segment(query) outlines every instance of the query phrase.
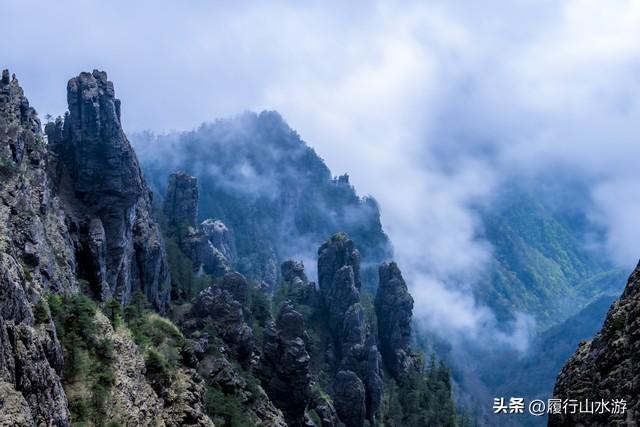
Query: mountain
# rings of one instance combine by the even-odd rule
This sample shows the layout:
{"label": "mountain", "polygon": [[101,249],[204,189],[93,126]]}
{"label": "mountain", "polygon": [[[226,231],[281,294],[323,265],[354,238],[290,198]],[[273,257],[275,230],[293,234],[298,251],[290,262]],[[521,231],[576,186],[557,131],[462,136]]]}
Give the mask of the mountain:
{"label": "mountain", "polygon": [[347,174],[334,178],[322,159],[300,139],[299,135],[289,127],[278,113],[265,111],[259,114],[246,113],[231,119],[221,119],[211,123],[204,124],[194,131],[164,135],[145,133],[133,135],[132,140],[141,158],[144,171],[155,191],[164,196],[168,175],[178,169],[198,178],[200,196],[199,205],[200,220],[208,218],[220,219],[233,232],[238,259],[237,270],[272,287],[279,281],[278,265],[290,257],[307,260],[307,265],[313,265],[314,251],[328,236],[344,231],[356,242],[365,262],[362,267],[364,288],[375,292],[377,280],[377,265],[392,258],[393,252],[388,238],[382,229],[378,205],[374,198],[357,196]]}
{"label": "mountain", "polygon": [[[384,261],[391,255],[389,243],[380,226],[376,202],[357,197],[346,176],[334,180],[323,162],[273,113],[245,116],[264,149],[241,148],[243,139],[229,139],[229,158],[220,151],[202,161],[191,145],[175,154],[193,155],[202,171],[219,170],[215,176],[227,179],[223,186],[198,185],[198,178],[183,172],[171,173],[162,201],[157,201],[141,171],[137,157],[121,127],[121,105],[105,72],[95,71],[72,78],[67,85],[68,114],[45,125],[45,134],[16,79],[4,70],[0,84],[0,379],[0,425],[25,426],[246,426],[250,425],[323,427],[458,425],[448,367],[432,358],[429,364],[411,343],[413,301],[397,263]],[[302,262],[289,259],[272,267],[285,256],[298,254],[317,261],[318,285],[308,279]],[[259,178],[253,184],[279,185],[266,192],[250,188],[252,174]],[[235,148],[251,158],[244,167],[231,156]],[[317,245],[315,255],[296,248],[301,240]],[[363,240],[359,247],[344,231],[343,227]],[[272,135],[281,152],[265,143]],[[214,175],[202,174],[206,182]]]}
{"label": "mountain", "polygon": [[475,293],[478,300],[491,307],[501,321],[513,320],[515,313],[524,313],[534,317],[538,331],[542,331],[563,321],[583,308],[600,295],[615,295],[619,290],[619,280],[625,274],[605,258],[588,248],[587,237],[597,232],[594,226],[587,223],[585,209],[579,210],[581,189],[575,187],[564,199],[570,198],[579,206],[565,207],[553,189],[545,191],[545,183],[510,184],[503,187],[492,203],[480,209],[483,230],[482,237],[490,243],[492,251],[492,263],[486,278],[480,281]]}
{"label": "mountain", "polygon": [[[639,419],[638,414],[638,363],[637,359],[639,340],[638,334],[640,269],[640,264],[632,273],[622,294],[611,306],[601,329],[591,341],[582,341],[573,355],[564,366],[556,381],[553,396],[563,402],[573,400],[582,404],[583,411],[572,411],[572,402],[569,402],[569,409],[565,413],[551,414],[549,418],[549,426],[621,426],[636,425]],[[593,413],[585,413],[588,409]]]}

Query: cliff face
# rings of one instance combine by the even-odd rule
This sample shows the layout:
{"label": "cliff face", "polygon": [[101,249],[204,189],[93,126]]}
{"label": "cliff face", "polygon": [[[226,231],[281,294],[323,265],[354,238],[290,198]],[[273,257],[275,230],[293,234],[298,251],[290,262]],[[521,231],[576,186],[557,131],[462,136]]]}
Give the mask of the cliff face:
{"label": "cliff face", "polygon": [[55,169],[57,190],[65,206],[66,220],[70,225],[76,256],[80,261],[79,278],[88,281],[93,292],[103,301],[113,297],[124,304],[131,300],[132,292],[140,288],[157,309],[164,311],[169,300],[170,280],[162,236],[152,213],[152,195],[145,182],[135,154],[122,129],[120,121],[120,101],[116,99],[113,86],[104,72],[95,71],[91,73],[82,73],[68,82],[67,93],[69,109],[63,122],[59,121],[47,128],[50,149],[55,155],[52,165]]}
{"label": "cliff face", "polygon": [[198,196],[197,179],[183,172],[177,172],[170,175],[163,206],[164,213],[170,225],[177,226],[185,225],[195,227],[197,219]]}
{"label": "cliff face", "polygon": [[392,262],[380,266],[379,273],[380,280],[375,300],[375,306],[378,323],[378,331],[381,354],[386,367],[395,379],[400,379],[405,376],[414,362],[411,356],[410,351],[412,328],[412,319],[413,299],[409,293],[407,286],[396,263]]}
{"label": "cliff face", "polygon": [[292,304],[287,302],[282,307],[275,323],[270,322],[264,332],[262,361],[261,372],[267,393],[274,402],[283,412],[289,427],[300,427],[305,426],[305,411],[310,401],[310,357],[306,348],[306,334],[303,316],[295,310]]}
{"label": "cliff face", "polygon": [[614,403],[609,404],[610,410],[600,414],[568,414],[550,415],[549,426],[625,426],[636,425],[640,420],[640,403],[638,399],[640,392],[640,319],[640,264],[631,275],[622,295],[610,308],[601,331],[590,342],[583,342],[561,371],[557,379],[554,390],[554,397],[561,399],[575,399],[579,402],[595,402],[621,400],[627,401],[625,411],[613,411]]}
{"label": "cliff face", "polygon": [[375,422],[380,407],[383,389],[381,357],[376,344],[376,339],[371,333],[371,326],[365,320],[364,310],[360,300],[360,257],[352,241],[345,234],[337,234],[321,246],[318,252],[318,271],[319,287],[324,306],[328,313],[330,330],[333,340],[333,353],[334,365],[337,372],[332,389],[338,416],[348,426],[362,426],[365,419]]}
{"label": "cliff face", "polygon": [[0,387],[3,396],[7,396],[0,405],[0,423],[29,426],[42,423],[63,426],[69,425],[69,413],[60,378],[63,365],[63,352],[57,338],[55,328],[49,318],[37,325],[31,307],[41,299],[45,292],[61,292],[75,289],[75,261],[68,231],[59,210],[58,201],[50,190],[46,167],[47,154],[38,119],[15,78],[4,70],[0,84],[0,351]]}

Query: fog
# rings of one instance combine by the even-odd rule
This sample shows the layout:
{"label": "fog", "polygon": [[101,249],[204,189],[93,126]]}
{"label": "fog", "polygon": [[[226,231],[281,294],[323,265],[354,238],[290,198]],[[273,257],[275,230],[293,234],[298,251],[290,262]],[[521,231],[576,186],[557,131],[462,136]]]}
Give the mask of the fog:
{"label": "fog", "polygon": [[496,334],[492,312],[474,302],[469,289],[491,259],[491,246],[478,238],[480,223],[471,205],[487,202],[505,179],[568,176],[589,188],[589,218],[606,230],[601,252],[619,265],[632,267],[640,254],[640,180],[638,130],[640,119],[640,2],[613,0],[605,4],[596,0],[485,2],[464,1],[388,2],[316,2],[232,3],[139,1],[85,2],[65,0],[44,8],[36,1],[2,0],[1,65],[18,75],[28,96],[40,114],[61,114],[65,108],[65,81],[82,70],[106,69],[122,102],[124,127],[130,132],[150,129],[156,132],[191,129],[203,122],[249,110],[277,110],[324,159],[335,174],[348,172],[359,193],[373,195],[381,205],[383,223],[416,299],[416,318],[422,323],[447,335],[481,338],[490,335],[524,349],[526,333],[533,320],[520,316],[509,333]]}

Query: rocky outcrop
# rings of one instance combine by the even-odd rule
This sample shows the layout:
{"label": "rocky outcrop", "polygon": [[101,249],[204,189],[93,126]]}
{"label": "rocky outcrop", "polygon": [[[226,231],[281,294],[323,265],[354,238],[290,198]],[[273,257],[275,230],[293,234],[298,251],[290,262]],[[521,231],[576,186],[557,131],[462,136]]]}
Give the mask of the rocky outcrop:
{"label": "rocky outcrop", "polygon": [[73,236],[76,254],[79,261],[78,275],[89,282],[96,296],[104,300],[112,297],[124,304],[128,302],[134,290],[140,289],[158,310],[163,311],[168,303],[170,278],[160,230],[153,217],[151,193],[145,182],[135,154],[122,129],[120,120],[121,102],[116,99],[112,82],[108,81],[106,72],[94,71],[90,73],[85,72],[70,80],[67,87],[68,112],[63,120],[46,127],[50,148],[55,155],[52,159],[52,167],[55,171],[57,186]]}
{"label": "rocky outcrop", "polygon": [[128,329],[120,328],[115,332],[106,316],[98,312],[96,316],[99,336],[110,340],[113,344],[113,362],[114,382],[106,405],[107,411],[106,415],[109,420],[113,420],[122,425],[176,427],[180,426],[213,427],[213,423],[206,414],[204,408],[205,387],[202,380],[193,369],[176,367],[175,379],[170,388],[159,395],[148,382],[145,375],[145,361],[139,347],[135,343]]}
{"label": "rocky outcrop", "polygon": [[390,373],[396,380],[400,380],[409,370],[413,363],[410,350],[410,345],[412,330],[412,311],[414,302],[409,292],[400,270],[395,262],[381,264],[379,271],[379,283],[375,301],[375,308],[378,325],[378,334],[382,359]]}
{"label": "rocky outcrop", "polygon": [[220,283],[212,285],[200,292],[194,304],[190,319],[186,322],[185,327],[189,330],[202,329],[206,327],[212,327],[218,335],[232,351],[237,359],[244,364],[248,363],[254,348],[254,341],[252,329],[248,324],[249,316],[247,304],[248,296],[248,285],[245,278],[238,273],[231,273],[224,276]]}
{"label": "rocky outcrop", "polygon": [[198,370],[202,377],[206,378],[210,385],[218,389],[227,396],[239,399],[251,418],[255,425],[262,425],[272,427],[286,427],[287,424],[281,411],[274,405],[261,387],[249,384],[234,364],[230,362],[224,347],[222,353],[214,354],[208,354],[201,362]]}
{"label": "rocky outcrop", "polygon": [[222,221],[208,218],[196,227],[196,222],[198,206],[198,197],[197,179],[183,172],[177,172],[170,175],[164,202],[164,211],[167,221],[186,256],[192,260],[195,272],[203,272],[218,278],[233,271],[232,265],[237,262],[234,241],[230,231]]}
{"label": "rocky outcrop", "polygon": [[[351,240],[344,234],[337,234],[321,246],[318,252],[318,271],[319,287],[324,307],[327,312],[333,341],[335,368],[338,373],[332,387],[336,411],[341,420],[349,425],[362,426],[360,414],[366,414],[365,418],[374,423],[380,407],[383,391],[381,357],[377,347],[375,336],[370,334],[371,327],[365,320],[364,310],[360,301],[360,263],[359,254]],[[360,400],[360,389],[364,391]],[[344,387],[352,387],[346,391]],[[343,402],[348,398],[348,403]]]}
{"label": "rocky outcrop", "polygon": [[50,319],[41,319],[42,324],[37,325],[31,308],[45,291],[57,292],[75,289],[75,261],[67,228],[59,212],[58,201],[50,190],[47,172],[47,153],[36,112],[30,106],[16,78],[4,70],[0,82],[0,390],[0,421],[9,414],[13,422],[8,424],[69,426],[67,402],[60,380],[63,358],[62,351]]}
{"label": "rocky outcrop", "polygon": [[287,301],[282,307],[275,323],[271,321],[264,330],[263,339],[263,351],[261,363],[261,375],[266,392],[274,404],[283,412],[288,426],[293,427],[301,427],[305,425],[305,411],[310,401],[310,357],[307,351],[305,342],[306,336],[303,316],[295,310],[291,302]]}
{"label": "rocky outcrop", "polygon": [[15,390],[12,384],[0,381],[0,426],[7,427],[29,427],[35,425],[30,408],[23,395]]}
{"label": "rocky outcrop", "polygon": [[169,225],[174,227],[187,226],[195,227],[197,219],[198,196],[197,179],[181,171],[173,173],[169,177],[169,181],[163,204],[163,211]]}
{"label": "rocky outcrop", "polygon": [[[10,388],[9,384],[13,384],[15,389],[21,393],[22,398],[27,404],[30,409],[31,418],[35,424],[44,423],[63,426],[69,424],[69,416],[67,406],[67,399],[61,384],[59,376],[61,372],[62,350],[56,338],[54,330],[31,326],[25,323],[16,325],[11,322],[5,322],[0,316],[0,343],[3,355],[0,365],[0,380],[8,383],[5,387]],[[49,360],[53,355],[57,360]],[[57,372],[54,366],[59,369]]]}
{"label": "rocky outcrop", "polygon": [[213,219],[206,219],[199,225],[199,230],[206,238],[210,242],[211,246],[221,254],[229,265],[234,265],[237,261],[237,257],[235,248],[234,239],[231,232],[221,220]]}
{"label": "rocky outcrop", "polygon": [[366,418],[365,393],[365,386],[360,378],[354,372],[346,370],[342,370],[337,373],[335,378],[333,387],[334,391],[333,396],[336,410],[342,422],[348,427],[356,427],[363,426]]}
{"label": "rocky outcrop", "polygon": [[303,304],[311,306],[315,306],[319,305],[318,294],[314,283],[308,281],[307,277],[304,270],[304,264],[300,261],[288,260],[281,264],[281,272],[283,280],[283,286],[286,286],[287,297],[297,304]]}
{"label": "rocky outcrop", "polygon": [[[549,426],[555,427],[574,426],[633,426],[640,423],[640,402],[637,398],[640,394],[640,353],[640,263],[631,275],[621,296],[610,308],[601,331],[590,342],[582,342],[576,352],[564,366],[557,379],[554,390],[554,398],[565,400],[573,399],[584,404],[588,398],[589,405],[597,405],[595,413],[553,414],[549,416]],[[606,410],[602,405],[602,400],[609,402]],[[623,411],[621,401],[625,401]]]}

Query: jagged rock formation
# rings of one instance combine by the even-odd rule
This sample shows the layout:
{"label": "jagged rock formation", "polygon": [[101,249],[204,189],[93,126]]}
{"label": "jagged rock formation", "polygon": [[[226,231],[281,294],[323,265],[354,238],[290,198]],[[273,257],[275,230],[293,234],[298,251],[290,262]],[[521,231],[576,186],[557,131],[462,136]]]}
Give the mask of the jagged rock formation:
{"label": "jagged rock formation", "polygon": [[163,206],[163,210],[169,224],[175,226],[188,226],[195,227],[197,219],[198,196],[197,179],[183,172],[179,171],[170,175],[167,189],[165,195]]}
{"label": "jagged rock formation", "polygon": [[[370,326],[365,323],[364,310],[360,302],[359,254],[351,240],[344,234],[337,234],[321,246],[318,252],[318,273],[319,287],[324,306],[328,313],[333,343],[335,366],[338,373],[332,388],[336,410],[340,418],[349,427],[362,425],[360,414],[366,414],[366,418],[374,423],[380,406],[383,388],[381,360],[374,336],[369,333]],[[349,404],[343,404],[346,398]]]}
{"label": "jagged rock formation", "polygon": [[61,348],[51,321],[36,326],[31,307],[45,291],[57,292],[75,289],[75,260],[69,248],[69,235],[63,219],[59,214],[58,201],[49,189],[46,168],[46,149],[35,110],[30,107],[16,78],[4,70],[0,83],[0,388],[4,397],[0,409],[0,420],[8,413],[16,424],[29,425],[45,424],[59,426],[69,426],[67,402],[60,379],[63,357]]}
{"label": "jagged rock formation", "polygon": [[202,329],[206,326],[211,326],[230,349],[241,363],[248,363],[254,349],[254,339],[252,329],[248,324],[249,316],[247,305],[248,291],[248,285],[245,278],[240,273],[230,273],[225,275],[220,283],[208,287],[200,292],[193,307],[190,319],[185,326],[190,330]]}
{"label": "jagged rock formation", "polygon": [[310,357],[306,349],[304,317],[296,311],[290,302],[285,302],[281,309],[276,322],[270,322],[264,330],[263,343],[263,351],[261,363],[261,375],[266,392],[277,407],[282,410],[289,427],[301,427],[305,425],[305,410],[310,401]]}
{"label": "jagged rock formation", "polygon": [[640,362],[638,358],[640,351],[640,263],[631,275],[621,296],[610,308],[601,331],[590,342],[582,342],[576,352],[566,364],[558,376],[554,390],[554,397],[561,399],[575,399],[579,402],[595,402],[619,400],[626,400],[626,411],[610,412],[615,405],[609,403],[610,410],[603,413],[554,414],[549,416],[549,426],[555,427],[574,426],[628,426],[637,425],[640,421],[640,403],[638,399],[640,392]]}
{"label": "jagged rock formation", "polygon": [[360,378],[353,372],[348,370],[346,371],[339,371],[336,376],[333,387],[334,391],[333,396],[335,404],[335,408],[341,420],[347,427],[356,426],[363,426],[366,418],[366,395],[365,386]]}
{"label": "jagged rock formation", "polygon": [[409,292],[400,270],[395,262],[381,264],[379,271],[379,283],[375,301],[375,307],[378,324],[378,334],[382,358],[391,375],[397,380],[401,379],[409,370],[413,362],[410,352],[410,345],[412,329],[412,319],[413,299]]}
{"label": "jagged rock formation", "polygon": [[208,218],[204,220],[199,227],[200,232],[206,237],[215,251],[219,252],[230,266],[237,262],[237,257],[235,247],[234,239],[231,232],[222,221]]}
{"label": "jagged rock formation", "polygon": [[[171,227],[187,230],[178,236],[168,236],[181,271],[187,272],[182,289],[198,291],[209,278],[213,283],[191,300],[181,299],[169,307],[169,266],[160,229],[152,214],[152,198],[120,123],[120,104],[105,73],[96,71],[70,79],[68,87],[69,114],[47,125],[47,146],[34,110],[30,108],[16,80],[3,73],[0,88],[0,352],[0,424],[61,426],[104,418],[125,425],[191,426],[208,427],[219,419],[247,425],[286,426],[358,427],[377,424],[383,390],[381,356],[360,298],[361,278],[359,252],[345,234],[334,235],[318,252],[319,289],[307,280],[302,263],[287,260],[281,268],[290,301],[283,305],[275,322],[271,320],[268,297],[261,292],[278,278],[276,263],[284,247],[295,252],[295,234],[309,227],[317,233],[334,223],[304,222],[313,206],[301,183],[283,180],[283,185],[296,184],[284,201],[287,213],[293,204],[309,205],[295,215],[277,218],[278,227],[290,227],[294,218],[302,226],[282,245],[265,244],[254,259],[246,251],[264,237],[264,223],[249,233],[254,242],[243,241],[243,257],[237,256],[233,234],[221,221],[209,219],[196,226],[198,195],[195,179],[184,174],[174,176],[164,208]],[[357,198],[346,176],[330,182],[332,199],[366,210],[367,224],[356,228],[365,235],[374,234],[374,260],[387,253],[388,241],[380,229],[377,206]],[[254,286],[232,268],[244,265],[267,283]],[[267,116],[265,132],[281,135],[281,118]],[[182,329],[151,311],[147,299],[156,311],[170,313]],[[390,325],[405,326],[406,312],[387,319]],[[383,324],[385,341],[405,344]],[[325,167],[313,172],[312,181],[325,179]],[[216,277],[193,274],[188,256],[197,268]],[[303,160],[310,150],[297,151],[294,157]],[[263,338],[261,349],[255,347],[255,336]],[[305,331],[305,315],[309,320],[311,335]],[[402,302],[406,297],[388,290]],[[104,302],[98,304],[80,292]],[[392,309],[381,304],[382,313]]]}
{"label": "jagged rock formation", "polygon": [[63,122],[59,120],[46,128],[50,149],[56,155],[52,163],[56,173],[57,189],[65,205],[65,213],[73,236],[76,255],[80,262],[79,277],[88,281],[96,295],[104,300],[112,297],[124,304],[129,301],[134,290],[140,289],[158,310],[164,310],[169,300],[169,273],[161,234],[152,214],[152,195],[145,182],[135,154],[122,129],[120,121],[120,101],[116,99],[112,82],[108,81],[106,73],[95,70],[91,73],[82,73],[68,82],[67,93],[69,109]]}
{"label": "jagged rock formation", "polygon": [[233,271],[232,265],[237,261],[232,234],[221,220],[207,219],[196,227],[196,223],[198,207],[198,194],[197,179],[183,172],[177,172],[170,175],[164,203],[164,211],[168,224],[176,236],[182,250],[193,262],[195,271],[202,272],[218,277]]}
{"label": "jagged rock formation", "polygon": [[281,274],[283,279],[284,285],[287,289],[287,298],[288,298],[299,304],[305,304],[311,306],[317,306],[319,302],[318,299],[318,294],[314,283],[308,281],[308,279],[304,271],[304,264],[300,261],[288,260],[281,264]]}
{"label": "jagged rock formation", "polygon": [[204,272],[215,277],[220,277],[225,274],[234,271],[232,266],[235,259],[233,248],[232,238],[224,223],[218,220],[207,219],[200,224],[197,230],[193,228],[186,229],[186,232],[179,237],[182,250],[193,261],[195,271]]}

